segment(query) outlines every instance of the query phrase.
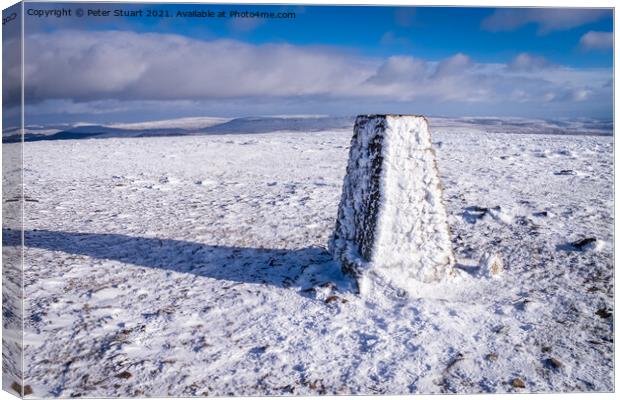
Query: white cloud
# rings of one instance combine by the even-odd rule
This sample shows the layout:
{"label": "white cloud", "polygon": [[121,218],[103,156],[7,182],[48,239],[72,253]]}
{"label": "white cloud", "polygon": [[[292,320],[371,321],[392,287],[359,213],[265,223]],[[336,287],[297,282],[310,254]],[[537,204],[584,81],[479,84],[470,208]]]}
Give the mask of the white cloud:
{"label": "white cloud", "polygon": [[321,95],[346,93],[372,73],[372,67],[362,64],[356,59],[329,49],[310,47],[298,47],[285,44],[269,44],[257,46],[230,40],[201,41],[175,35],[125,32],[80,32],[65,31],[48,34],[37,34],[29,37],[26,52],[28,69],[26,75],[28,97],[32,100],[67,96],[79,100],[88,100],[107,96],[128,99],[189,99],[219,97]]}
{"label": "white cloud", "polygon": [[592,93],[593,92],[589,89],[585,88],[579,88],[574,90],[571,94],[571,98],[575,101],[584,101],[588,99]]}
{"label": "white cloud", "polygon": [[[402,103],[470,105],[475,103],[497,107],[500,103],[507,110],[514,105],[532,104],[532,109],[548,102],[559,103],[580,102],[593,99],[604,105],[611,104],[611,88],[606,85],[612,77],[612,69],[575,69],[552,65],[541,57],[523,53],[507,64],[479,63],[461,52],[442,60],[426,60],[409,56],[395,56],[384,59],[367,58],[340,48],[275,44],[256,45],[230,40],[201,41],[176,35],[116,31],[98,32],[57,31],[52,33],[29,35],[26,50],[26,100],[33,112],[50,113],[55,108],[87,113],[88,109],[113,113],[128,109],[171,109],[174,102],[199,110],[206,103],[219,109],[245,109],[258,103],[269,104],[270,113],[293,111],[315,112],[310,107],[331,107],[336,114],[337,108],[350,109],[352,103],[373,105]],[[10,80],[3,90],[12,90]]]}
{"label": "white cloud", "polygon": [[527,53],[519,53],[508,65],[508,69],[515,71],[533,71],[542,69],[552,67],[552,64],[543,57],[541,56],[532,55]]}
{"label": "white cloud", "polygon": [[462,53],[458,53],[453,56],[442,61],[438,64],[435,72],[435,76],[439,77],[444,76],[448,76],[457,74],[461,74],[473,66],[473,62],[470,57]]}
{"label": "white cloud", "polygon": [[580,45],[586,50],[607,50],[613,48],[613,33],[609,32],[605,32],[589,31],[581,37],[580,41]]}
{"label": "white cloud", "polygon": [[532,23],[537,24],[539,28],[538,32],[542,34],[574,28],[589,23],[596,21],[605,17],[611,17],[612,13],[611,9],[581,9],[559,8],[513,8],[509,9],[499,9],[482,21],[482,28],[492,32],[509,31],[515,30],[525,25]]}
{"label": "white cloud", "polygon": [[367,81],[372,84],[380,85],[399,84],[415,82],[425,79],[428,74],[429,66],[427,62],[423,60],[408,56],[392,56],[387,59]]}

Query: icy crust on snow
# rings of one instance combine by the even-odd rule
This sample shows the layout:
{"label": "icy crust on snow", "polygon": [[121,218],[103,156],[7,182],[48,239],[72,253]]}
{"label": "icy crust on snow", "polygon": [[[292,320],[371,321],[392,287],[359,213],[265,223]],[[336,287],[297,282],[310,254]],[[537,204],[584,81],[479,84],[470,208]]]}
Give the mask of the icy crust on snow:
{"label": "icy crust on snow", "polygon": [[401,286],[409,287],[416,282],[430,282],[440,280],[452,271],[455,260],[451,249],[450,236],[434,152],[431,148],[431,138],[425,118],[416,116],[359,116],[356,121],[335,233],[330,245],[332,253],[341,263],[344,272],[363,279],[369,271],[385,277]]}

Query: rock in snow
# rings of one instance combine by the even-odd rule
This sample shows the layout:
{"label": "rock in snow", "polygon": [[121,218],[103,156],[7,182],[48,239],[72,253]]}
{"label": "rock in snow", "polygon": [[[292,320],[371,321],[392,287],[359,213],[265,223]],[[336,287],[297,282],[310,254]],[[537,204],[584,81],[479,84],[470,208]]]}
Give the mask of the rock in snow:
{"label": "rock in snow", "polygon": [[502,273],[504,269],[503,261],[499,255],[495,253],[484,253],[481,258],[479,263],[480,269],[481,274],[486,277],[491,278],[498,278]]}
{"label": "rock in snow", "polygon": [[419,116],[387,115],[357,116],[352,140],[335,231],[330,241],[330,250],[344,272],[355,277],[358,281],[371,271],[400,285],[408,287],[409,283],[438,281],[452,272],[455,259],[452,250],[446,212],[442,199],[442,191],[426,118]]}

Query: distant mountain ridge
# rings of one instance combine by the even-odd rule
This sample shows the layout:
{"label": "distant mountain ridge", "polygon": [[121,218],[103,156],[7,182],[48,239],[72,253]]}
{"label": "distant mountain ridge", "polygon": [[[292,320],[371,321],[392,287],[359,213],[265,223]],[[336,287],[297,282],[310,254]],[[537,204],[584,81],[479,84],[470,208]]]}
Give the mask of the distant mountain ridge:
{"label": "distant mountain ridge", "polygon": [[[211,117],[197,117],[135,123],[99,125],[82,124],[58,126],[26,126],[24,140],[28,142],[47,140],[61,140],[103,138],[126,138],[172,136],[267,133],[280,131],[299,132],[316,132],[330,130],[352,130],[355,119],[353,116],[300,116],[269,116],[243,117],[230,119]],[[474,129],[491,133],[554,134],[583,135],[600,135],[607,136],[613,134],[613,121],[602,121],[591,119],[580,119],[568,120],[558,119],[552,120],[517,118],[481,117],[461,117],[457,118],[439,117],[428,117],[432,129],[456,129],[463,128]],[[16,128],[3,130],[3,143],[19,142],[21,138]]]}
{"label": "distant mountain ridge", "polygon": [[[36,127],[27,127],[24,137],[24,141],[59,140],[121,137],[144,137],[198,135],[255,133],[266,133],[280,131],[305,132],[312,132],[337,129],[346,129],[352,127],[355,117],[304,116],[280,117],[246,117],[230,119],[221,119],[214,123],[213,118],[209,118],[204,124],[194,123],[187,123],[188,119],[179,119],[178,126],[174,127],[174,120],[167,120],[165,125],[156,121],[152,122],[129,124],[95,125],[82,125],[60,129],[55,129]],[[20,141],[20,136],[12,129],[8,134],[3,134],[3,142],[8,143]]]}
{"label": "distant mountain ridge", "polygon": [[212,126],[204,130],[205,133],[212,134],[247,133],[265,133],[279,131],[294,131],[313,132],[334,129],[346,129],[352,127],[356,117],[330,117],[320,116],[318,117],[246,117],[234,119],[222,124]]}

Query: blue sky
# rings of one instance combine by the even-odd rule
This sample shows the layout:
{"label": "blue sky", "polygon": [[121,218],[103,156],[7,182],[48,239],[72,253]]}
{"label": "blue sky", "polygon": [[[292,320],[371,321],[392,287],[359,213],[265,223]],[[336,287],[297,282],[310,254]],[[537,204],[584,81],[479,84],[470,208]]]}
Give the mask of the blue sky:
{"label": "blue sky", "polygon": [[[65,4],[66,8],[142,10],[156,8],[171,13],[190,10],[295,12],[295,19],[268,19],[116,17],[50,18],[26,16],[26,62],[39,72],[27,78],[27,111],[34,122],[141,120],[203,115],[312,114],[353,114],[371,112],[411,112],[435,115],[484,115],[538,117],[583,117],[612,118],[613,12],[605,9],[503,9],[448,7],[269,6],[249,5],[126,5],[89,3],[85,5]],[[64,5],[28,3],[26,9],[53,9]]]}
{"label": "blue sky", "polygon": [[[226,20],[215,19],[206,23],[196,18],[185,23],[163,24],[146,17],[135,27],[136,31],[177,33],[197,38],[215,38],[228,37],[255,43],[284,42],[300,45],[328,45],[354,49],[364,54],[374,56],[385,56],[411,53],[423,58],[440,59],[461,52],[470,55],[483,62],[503,62],[521,52],[531,52],[543,55],[553,62],[571,66],[612,66],[612,51],[585,53],[577,45],[581,37],[589,31],[613,32],[613,20],[611,11],[598,10],[600,17],[568,29],[552,29],[546,32],[540,23],[532,22],[524,24],[515,29],[503,30],[484,28],[482,23],[493,15],[497,9],[484,8],[418,7],[346,7],[342,6],[320,7],[264,7],[252,6],[240,8],[245,9],[294,11],[297,15],[294,20],[279,19],[259,24],[247,31],[236,29]],[[212,6],[206,8],[216,10],[232,10],[240,7],[220,7]],[[179,6],[168,6],[168,10],[175,11]],[[196,6],[180,6],[188,11]],[[111,24],[105,28],[119,28]]]}

